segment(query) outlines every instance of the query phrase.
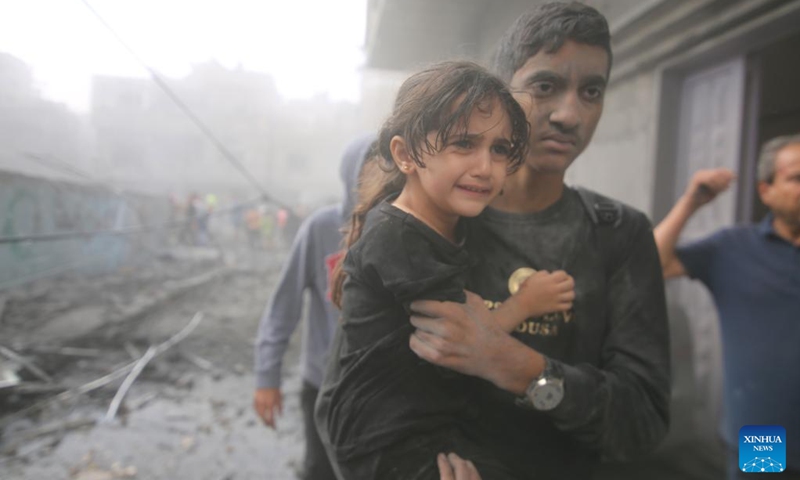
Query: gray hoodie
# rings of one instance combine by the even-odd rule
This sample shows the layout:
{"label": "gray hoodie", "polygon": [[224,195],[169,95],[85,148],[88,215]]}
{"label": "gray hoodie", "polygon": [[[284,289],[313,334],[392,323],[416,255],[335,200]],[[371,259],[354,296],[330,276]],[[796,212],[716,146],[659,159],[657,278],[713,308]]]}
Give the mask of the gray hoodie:
{"label": "gray hoodie", "polygon": [[305,220],[299,229],[277,285],[260,322],[255,348],[256,388],[280,388],[282,362],[290,338],[301,319],[304,293],[308,290],[309,298],[307,321],[302,341],[301,358],[302,378],[317,387],[321,384],[327,355],[340,314],[330,301],[329,290],[329,275],[339,256],[343,254],[341,228],[349,217],[355,204],[355,186],[362,166],[375,135],[361,135],[349,144],[343,155],[340,174],[345,190],[344,203],[324,207],[316,211]]}

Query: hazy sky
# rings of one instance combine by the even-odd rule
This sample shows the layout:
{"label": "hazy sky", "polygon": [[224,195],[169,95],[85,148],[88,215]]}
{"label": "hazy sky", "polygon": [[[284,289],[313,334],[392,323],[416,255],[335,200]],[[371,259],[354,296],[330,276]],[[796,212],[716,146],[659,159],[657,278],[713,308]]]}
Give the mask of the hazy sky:
{"label": "hazy sky", "polygon": [[[335,99],[357,99],[358,92],[357,70],[362,63],[366,16],[366,0],[86,0],[148,65],[169,77],[187,74],[192,64],[214,59],[231,68],[240,63],[246,69],[272,73],[282,95],[288,98],[304,98],[326,91]],[[91,74],[105,74],[142,77],[148,74],[80,0],[0,0],[0,51],[10,53],[33,67],[38,87],[48,98],[65,102],[79,111],[87,108]]]}

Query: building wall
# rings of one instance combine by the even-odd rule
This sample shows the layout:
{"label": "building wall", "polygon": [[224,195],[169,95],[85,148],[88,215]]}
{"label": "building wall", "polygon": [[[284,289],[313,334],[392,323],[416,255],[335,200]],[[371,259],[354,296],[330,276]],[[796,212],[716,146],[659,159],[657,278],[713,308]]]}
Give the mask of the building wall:
{"label": "building wall", "polygon": [[[618,199],[642,210],[652,216],[656,158],[653,151],[656,133],[654,127],[658,113],[658,95],[657,74],[654,66],[637,72],[618,82],[612,81],[606,97],[603,115],[590,145],[568,172],[567,182],[588,187]],[[517,18],[536,3],[528,0],[506,0],[504,8],[488,5],[481,19],[482,28],[478,30],[477,43],[481,61],[488,65],[493,51],[502,35]],[[642,7],[642,0],[587,0],[583,2],[596,8],[605,15],[613,31],[617,25],[622,26],[635,10]]]}
{"label": "building wall", "polygon": [[[103,231],[131,226],[160,224],[169,221],[170,207],[167,201],[143,196],[129,196],[124,199],[100,188],[37,177],[28,177],[20,174],[0,171],[0,238],[42,235],[55,233]],[[102,234],[50,241],[31,241],[11,243],[0,243],[0,290],[18,284],[72,270],[95,272],[110,271],[143,254],[151,247],[166,242],[167,230],[121,236]]]}
{"label": "building wall", "polygon": [[[360,133],[376,129],[390,110],[397,84],[393,75],[380,79],[369,71],[363,72],[362,105],[331,99],[324,95],[287,101],[279,96],[269,76],[237,69],[232,70],[210,63],[197,66],[188,77],[170,80],[171,87],[194,114],[270,195],[287,204],[313,208],[342,197],[338,178],[339,160],[347,143]],[[156,194],[196,192],[251,197],[259,193],[236,169],[206,136],[151,81],[122,78],[97,77],[94,85],[92,117],[97,133],[99,156],[107,160],[109,167],[105,177],[126,188]]]}
{"label": "building wall", "polygon": [[91,154],[92,136],[85,118],[70,111],[65,105],[42,99],[34,83],[30,68],[22,61],[8,54],[0,52],[0,170],[14,171],[19,173],[50,178],[76,179],[75,170],[86,172],[95,168],[95,160]]}
{"label": "building wall", "polygon": [[485,6],[483,14],[479,20],[480,27],[474,30],[476,35],[477,49],[479,53],[477,60],[482,62],[488,66],[499,39],[520,15],[540,2],[532,2],[528,0],[507,0],[504,5],[504,8],[499,8],[490,2]]}
{"label": "building wall", "polygon": [[658,106],[658,93],[656,89],[656,73],[651,70],[642,72],[623,81],[612,84],[607,93],[603,115],[590,145],[568,172],[567,182],[592,188],[651,214],[654,183],[655,182],[654,127]]}

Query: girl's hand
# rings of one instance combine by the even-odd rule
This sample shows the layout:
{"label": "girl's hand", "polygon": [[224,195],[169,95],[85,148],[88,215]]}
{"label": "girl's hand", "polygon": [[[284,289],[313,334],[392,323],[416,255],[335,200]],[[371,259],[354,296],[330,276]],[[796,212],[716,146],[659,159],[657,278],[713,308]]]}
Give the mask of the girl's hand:
{"label": "girl's hand", "polygon": [[515,295],[523,311],[529,317],[536,317],[553,312],[571,310],[575,298],[574,285],[574,279],[562,269],[554,272],[540,271],[535,272],[520,285],[520,289]]}

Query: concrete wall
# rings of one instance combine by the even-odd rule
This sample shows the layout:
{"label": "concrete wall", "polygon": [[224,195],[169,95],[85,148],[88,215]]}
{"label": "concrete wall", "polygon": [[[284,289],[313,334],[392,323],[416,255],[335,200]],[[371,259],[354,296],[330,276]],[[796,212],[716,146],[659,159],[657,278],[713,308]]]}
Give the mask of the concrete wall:
{"label": "concrete wall", "polygon": [[588,187],[620,200],[652,215],[652,193],[654,188],[656,159],[653,154],[654,128],[658,110],[658,93],[656,89],[656,76],[654,71],[646,71],[620,82],[613,83],[608,91],[604,106],[604,112],[591,144],[568,171],[567,182]]}
{"label": "concrete wall", "polygon": [[[609,195],[653,215],[653,191],[656,180],[655,127],[659,112],[658,74],[654,65],[626,75],[621,81],[614,81],[614,71],[605,103],[603,116],[590,146],[568,171],[567,183],[583,185]],[[478,55],[478,60],[488,64],[499,39],[510,25],[524,12],[533,7],[536,3],[529,0],[506,0],[502,9],[492,5],[487,6],[480,20],[481,28],[475,30]],[[593,6],[606,16],[613,31],[620,29],[644,8],[664,2],[642,2],[638,0],[587,0],[583,2]]]}
{"label": "concrete wall", "polygon": [[[96,187],[40,178],[29,177],[0,170],[0,238],[69,232],[110,230],[129,226],[164,223],[169,220],[170,208],[168,200],[142,196],[129,196],[124,199],[113,193]],[[36,279],[73,270],[99,272],[112,270],[149,251],[155,246],[166,241],[166,230],[122,236],[102,234],[76,238],[36,242],[0,243],[0,290]]]}

